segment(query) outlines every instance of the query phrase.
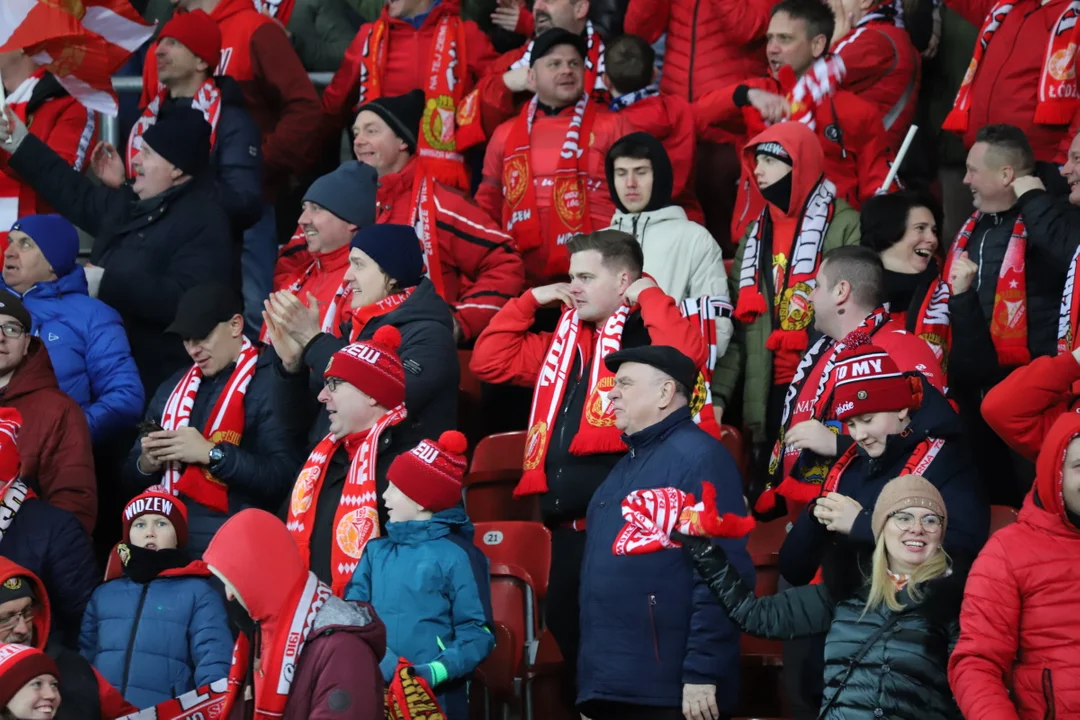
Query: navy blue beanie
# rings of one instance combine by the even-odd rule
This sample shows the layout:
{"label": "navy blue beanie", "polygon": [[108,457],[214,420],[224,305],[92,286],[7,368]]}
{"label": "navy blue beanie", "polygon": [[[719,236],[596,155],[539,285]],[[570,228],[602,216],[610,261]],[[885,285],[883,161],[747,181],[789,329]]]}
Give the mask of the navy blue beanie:
{"label": "navy blue beanie", "polygon": [[424,262],[419,240],[413,227],[407,225],[391,224],[377,224],[362,228],[352,239],[350,246],[362,251],[376,262],[385,274],[397,282],[400,288],[405,289],[417,286],[424,277]]}
{"label": "navy blue beanie", "polygon": [[79,238],[75,228],[68,220],[57,214],[31,215],[20,218],[12,227],[11,231],[21,231],[31,238],[40,249],[58,278],[66,276],[74,270],[79,249]]}
{"label": "navy blue beanie", "polygon": [[201,174],[209,164],[212,129],[201,111],[191,108],[176,108],[160,119],[143,133],[142,140],[155,152],[184,173],[193,177]]}

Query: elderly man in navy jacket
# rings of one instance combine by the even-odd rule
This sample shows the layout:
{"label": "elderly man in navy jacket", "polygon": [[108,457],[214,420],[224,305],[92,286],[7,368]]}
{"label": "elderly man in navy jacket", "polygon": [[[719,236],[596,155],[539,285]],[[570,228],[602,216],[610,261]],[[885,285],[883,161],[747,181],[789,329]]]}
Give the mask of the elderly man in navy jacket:
{"label": "elderly man in navy jacket", "polygon": [[[616,373],[615,386],[607,396],[629,451],[616,465],[590,501],[586,520],[587,536],[580,595],[582,633],[578,663],[578,703],[582,712],[591,719],[709,720],[730,715],[739,697],[739,635],[681,551],[669,550],[637,555],[614,555],[612,546],[624,525],[620,502],[633,491],[672,487],[701,496],[703,480],[715,485],[718,512],[745,514],[741,477],[731,456],[721,444],[694,424],[688,403],[699,372],[692,360],[670,346],[652,346],[619,351],[606,357],[607,368]],[[718,540],[747,583],[752,585],[755,571],[743,540]]]}

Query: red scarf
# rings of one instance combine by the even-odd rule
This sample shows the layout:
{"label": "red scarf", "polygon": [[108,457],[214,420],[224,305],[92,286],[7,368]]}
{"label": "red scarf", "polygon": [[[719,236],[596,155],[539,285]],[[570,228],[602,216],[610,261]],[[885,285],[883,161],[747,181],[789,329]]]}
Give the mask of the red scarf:
{"label": "red scarf", "polygon": [[[21,217],[35,212],[32,200],[33,194],[29,187],[24,185],[15,176],[0,172],[0,241],[5,240],[11,226]],[[27,127],[32,126],[32,117],[28,115],[28,106],[37,85],[47,73],[46,68],[40,68],[28,78],[13,92],[8,95],[6,103]],[[81,171],[82,144],[80,142],[80,152],[75,164],[75,169]]]}
{"label": "red scarf", "polygon": [[[937,438],[933,439],[927,438],[920,442],[915,448],[902,470],[897,477],[908,475],[917,475],[922,476],[945,443],[945,439]],[[840,478],[857,455],[858,445],[853,443],[837,460],[830,469],[821,487],[820,496],[832,492],[838,492]]]}
{"label": "red scarf", "polygon": [[317,517],[318,502],[332,457],[343,441],[352,458],[333,522],[335,541],[331,548],[332,591],[341,598],[368,541],[381,535],[377,507],[378,499],[376,487],[377,451],[380,436],[387,428],[404,420],[406,416],[405,405],[400,405],[381,416],[373,428],[364,433],[338,439],[332,434],[326,436],[313,450],[301,471],[292,490],[286,525],[296,542],[306,566],[310,568],[311,538],[315,523],[326,519]]}
{"label": "red scarf", "polygon": [[352,329],[350,337],[350,343],[356,343],[366,324],[372,319],[388,314],[399,307],[409,298],[416,288],[413,287],[387,297],[377,302],[355,310],[352,317]]}
{"label": "red scarf", "polygon": [[626,452],[620,431],[614,426],[614,413],[606,396],[614,386],[614,373],[607,369],[603,358],[621,348],[623,329],[631,308],[624,304],[608,318],[600,332],[590,325],[583,330],[576,310],[568,309],[563,312],[548,349],[534,392],[523,464],[524,473],[514,492],[515,497],[546,493],[548,489],[545,468],[545,461],[557,414],[561,406],[569,375],[576,357],[582,358],[582,371],[590,353],[589,342],[595,334],[595,348],[591,349],[591,364],[588,381],[588,391],[578,432],[572,440],[569,450],[574,455]]}
{"label": "red scarf", "polygon": [[257,8],[264,14],[279,21],[282,26],[287,26],[291,18],[294,7],[295,0],[257,0]]}
{"label": "red scarf", "polygon": [[[760,513],[768,513],[775,505],[775,492],[793,501],[806,503],[819,495],[819,486],[824,479],[825,467],[820,463],[804,474],[801,480],[789,474],[795,459],[787,460],[791,454],[784,441],[786,433],[796,423],[811,419],[826,421],[832,414],[832,397],[835,381],[832,371],[837,358],[846,346],[844,341],[836,341],[824,335],[803,357],[787,390],[778,438],[772,450],[768,467],[769,477],[765,489],[755,504],[755,510]],[[808,413],[796,413],[796,404],[806,382],[811,376],[811,370],[817,367],[822,358],[826,358],[821,373],[817,377],[817,386]],[[859,329],[871,336],[889,320],[889,312],[879,307],[865,318]]]}
{"label": "red scarf", "polygon": [[[340,325],[344,319],[341,315],[348,313],[352,291],[351,284],[344,279],[330,302],[320,309],[320,332],[332,334],[337,337],[341,335]],[[293,281],[286,289],[298,297],[300,292],[312,274],[319,270],[319,263],[317,259],[308,265]],[[265,325],[260,332],[259,341],[265,344],[272,345],[267,329]],[[301,298],[301,302],[306,303],[306,299]]]}
{"label": "red scarf", "polygon": [[400,657],[392,678],[386,689],[386,720],[443,720],[446,716],[438,703],[436,694],[422,675],[415,673],[414,666],[403,658]]}
{"label": "red scarf", "polygon": [[[1015,367],[1028,364],[1031,359],[1028,343],[1028,319],[1025,264],[1027,236],[1023,215],[1018,215],[1016,219],[997,281],[990,330],[1000,366]],[[957,236],[944,268],[943,277],[948,278],[955,258],[965,250],[978,221],[983,216],[977,210],[966,222]]]}
{"label": "red scarf", "polygon": [[0,494],[0,542],[6,534],[17,513],[26,499],[37,497],[36,493],[21,480],[15,479],[7,483]]}
{"label": "red scarf", "polygon": [[440,297],[445,297],[437,223],[437,209],[435,197],[435,181],[418,169],[414,180],[413,203],[409,216],[414,227],[420,228],[420,240],[425,262],[425,274],[433,284]]}
{"label": "red scarf", "polygon": [[560,159],[553,178],[553,205],[546,237],[542,234],[532,163],[531,133],[538,103],[536,95],[512,123],[506,142],[507,153],[503,167],[503,185],[504,203],[502,217],[503,227],[512,235],[519,250],[523,254],[546,244],[549,249],[547,264],[549,268],[559,265],[557,248],[565,255],[565,245],[573,235],[591,232],[593,228],[589,211],[586,185],[588,144],[581,141],[590,139],[595,113],[595,103],[590,103],[588,94],[583,94],[576,104],[560,154]]}
{"label": "red scarf", "polygon": [[720,356],[717,341],[716,323],[721,318],[731,318],[732,308],[727,297],[703,296],[699,298],[687,298],[679,306],[683,316],[691,320],[691,324],[699,329],[709,351],[709,357],[705,366],[699,374],[697,382],[693,390],[690,407],[694,421],[704,430],[717,439],[721,439],[721,430],[716,421],[712,406],[711,383],[716,364]]}
{"label": "red scarf", "polygon": [[[129,137],[126,154],[126,170],[129,177],[134,177],[133,159],[142,146],[142,136],[157,121],[162,103],[168,98],[168,88],[161,87],[157,95],[148,105],[142,115],[132,127]],[[193,97],[191,107],[202,112],[204,117],[211,127],[211,146],[216,141],[216,132],[222,108],[222,97],[213,78],[208,78],[198,89]]]}
{"label": "red scarf", "polygon": [[[1080,0],[1073,0],[1061,15],[1050,34],[1043,67],[1040,77],[1034,123],[1048,125],[1068,125],[1080,103],[1075,72],[1077,46],[1080,42],[1080,25],[1076,22],[1080,16]],[[942,129],[965,134],[969,128],[969,118],[972,99],[971,94],[974,81],[988,46],[1007,16],[1015,7],[1015,2],[999,2],[990,11],[979,34],[972,59],[950,112],[942,125]]]}
{"label": "red scarf", "polygon": [[633,491],[621,501],[621,512],[625,525],[613,543],[612,550],[613,555],[638,555],[679,548],[680,544],[669,538],[672,531],[677,530],[685,535],[715,538],[741,538],[746,536],[756,524],[753,518],[731,513],[720,515],[716,506],[715,487],[705,480],[702,484],[702,501],[696,501],[694,495],[672,487]]}
{"label": "red scarf", "polygon": [[778,80],[783,88],[792,88],[786,94],[791,113],[788,121],[802,123],[816,132],[816,113],[819,105],[836,94],[840,88],[846,75],[846,67],[840,55],[833,54],[819,58],[800,78],[796,79],[790,65],[783,66],[778,73]]}
{"label": "red scarf", "polygon": [[[466,25],[457,14],[445,13],[439,22],[431,47],[428,78],[423,87],[425,91],[425,107],[417,143],[417,152],[425,171],[440,182],[465,190],[470,188],[463,160],[457,145],[456,114],[461,101],[466,80]],[[390,18],[385,6],[379,19],[373,23],[361,52],[358,109],[364,104],[383,96],[382,73],[386,66],[390,31]]]}
{"label": "red scarf", "polygon": [[[241,351],[229,380],[214,405],[202,434],[212,443],[224,442],[239,446],[245,426],[244,397],[255,373],[259,351],[247,338],[243,338]],[[228,486],[213,476],[206,467],[191,463],[182,469],[179,462],[169,462],[165,468],[162,485],[175,496],[182,493],[203,505],[220,513],[228,512]],[[164,408],[161,424],[165,431],[175,431],[189,425],[190,417],[203,376],[202,370],[194,364],[172,391]]]}
{"label": "red scarf", "polygon": [[1080,247],[1078,247],[1069,265],[1059,313],[1058,337],[1057,354],[1072,352],[1077,345],[1077,337],[1080,330],[1080,294],[1076,290],[1076,283],[1077,267],[1080,262]]}
{"label": "red scarf", "polygon": [[[768,203],[750,229],[743,252],[735,317],[744,324],[752,323],[772,306],[777,312],[779,327],[770,334],[765,346],[770,350],[804,351],[808,346],[808,329],[813,321],[813,308],[809,298],[821,260],[823,243],[836,209],[836,189],[831,181],[821,178],[807,199],[802,213],[798,234],[793,240],[788,253],[774,253]],[[775,295],[768,303],[762,292],[762,283],[759,275],[762,247],[774,261]]]}
{"label": "red scarf", "polygon": [[951,319],[948,304],[951,293],[948,285],[943,276],[939,275],[931,285],[924,298],[914,322],[914,333],[927,342],[935,354],[943,370],[947,370],[948,350],[951,345]]}

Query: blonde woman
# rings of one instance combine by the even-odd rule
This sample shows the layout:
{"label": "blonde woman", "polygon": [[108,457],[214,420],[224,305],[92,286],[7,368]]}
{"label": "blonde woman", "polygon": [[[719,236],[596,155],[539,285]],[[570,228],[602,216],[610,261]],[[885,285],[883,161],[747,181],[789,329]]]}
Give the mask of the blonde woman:
{"label": "blonde woman", "polygon": [[892,480],[884,487],[873,509],[872,526],[875,542],[870,576],[858,591],[846,597],[832,597],[824,584],[797,587],[773,596],[756,598],[724,556],[722,549],[703,539],[672,536],[689,547],[695,565],[735,624],[745,633],[783,641],[827,632],[825,647],[824,695],[819,719],[878,718],[921,720],[961,719],[946,678],[949,655],[958,636],[960,588],[944,579],[950,575],[950,559],[942,548],[947,522],[946,508],[938,490],[923,477],[908,475]]}

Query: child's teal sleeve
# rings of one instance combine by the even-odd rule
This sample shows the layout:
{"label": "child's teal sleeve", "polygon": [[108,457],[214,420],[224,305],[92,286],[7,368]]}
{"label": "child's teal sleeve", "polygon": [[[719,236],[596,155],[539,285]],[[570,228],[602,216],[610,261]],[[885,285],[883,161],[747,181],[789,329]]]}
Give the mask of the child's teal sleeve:
{"label": "child's teal sleeve", "polygon": [[344,597],[345,601],[371,602],[371,565],[369,554],[365,552],[361,557],[357,567],[345,590]]}
{"label": "child's teal sleeve", "polygon": [[449,566],[453,638],[439,638],[444,649],[431,663],[445,670],[447,680],[454,680],[469,675],[493,650],[495,641],[490,629],[493,621],[490,615],[490,583],[486,560],[481,554],[476,560],[463,551]]}

